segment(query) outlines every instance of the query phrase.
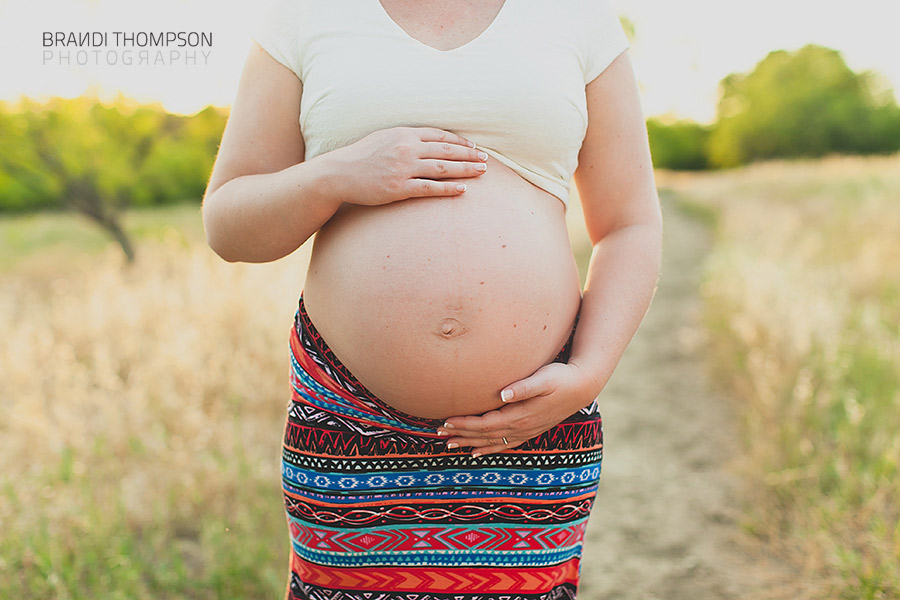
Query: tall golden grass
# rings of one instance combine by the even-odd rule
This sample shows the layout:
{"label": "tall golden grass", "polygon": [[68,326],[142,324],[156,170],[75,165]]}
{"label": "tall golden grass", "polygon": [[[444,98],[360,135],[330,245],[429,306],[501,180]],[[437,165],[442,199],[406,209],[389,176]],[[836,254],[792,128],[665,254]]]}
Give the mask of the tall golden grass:
{"label": "tall golden grass", "polygon": [[193,598],[280,597],[286,583],[288,547],[279,483],[280,434],[288,398],[288,334],[305,271],[305,251],[270,265],[227,264],[203,246],[164,242],[141,246],[137,264],[124,269],[119,252],[111,248],[86,267],[7,273],[0,280],[0,396],[0,598]]}
{"label": "tall golden grass", "polygon": [[711,217],[716,226],[716,240],[707,267],[703,292],[710,328],[717,346],[716,361],[719,373],[737,392],[745,407],[749,471],[759,492],[749,526],[805,567],[807,596],[825,598],[900,598],[900,341],[900,155],[875,158],[832,157],[820,161],[770,162],[731,171],[700,174],[658,173],[659,186],[674,191],[683,203]]}

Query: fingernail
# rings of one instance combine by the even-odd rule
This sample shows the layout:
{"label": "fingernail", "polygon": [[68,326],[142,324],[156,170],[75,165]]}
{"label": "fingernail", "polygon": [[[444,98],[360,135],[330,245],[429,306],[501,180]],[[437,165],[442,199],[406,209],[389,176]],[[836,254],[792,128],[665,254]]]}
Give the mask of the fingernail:
{"label": "fingernail", "polygon": [[475,169],[478,171],[485,171],[487,167],[488,166],[484,163],[478,163],[480,164],[476,164]]}
{"label": "fingernail", "polygon": [[464,184],[457,184],[456,187],[457,191],[461,192],[465,192],[466,190],[466,185]]}
{"label": "fingernail", "polygon": [[477,458],[482,456],[482,454],[478,452],[476,452],[472,454],[473,459],[474,458]]}
{"label": "fingernail", "polygon": [[450,449],[455,449],[459,447],[459,444],[454,442],[450,442],[447,444],[447,448]]}
{"label": "fingernail", "polygon": [[446,422],[445,422],[443,426],[444,428],[449,429],[453,429],[455,428],[453,424]]}
{"label": "fingernail", "polygon": [[437,430],[437,435],[440,436],[448,436],[450,435],[449,432],[441,430]]}
{"label": "fingernail", "polygon": [[501,399],[503,402],[507,402],[513,398],[514,394],[515,393],[511,390],[507,389],[501,392]]}
{"label": "fingernail", "polygon": [[479,151],[477,155],[480,160],[486,160],[488,155],[484,152],[483,151]]}
{"label": "fingernail", "polygon": [[475,147],[475,143],[473,141],[469,140],[467,140],[467,143],[469,147],[473,148]]}

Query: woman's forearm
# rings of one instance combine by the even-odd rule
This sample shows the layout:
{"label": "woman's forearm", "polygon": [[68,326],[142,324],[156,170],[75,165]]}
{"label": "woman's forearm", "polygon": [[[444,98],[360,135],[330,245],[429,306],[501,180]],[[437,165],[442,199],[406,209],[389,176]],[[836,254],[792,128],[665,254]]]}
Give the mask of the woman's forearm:
{"label": "woman's forearm", "polygon": [[656,289],[661,263],[661,220],[651,220],[647,222],[624,226],[608,234],[594,246],[590,260],[577,327],[569,362],[576,364],[593,379],[592,399],[603,389],[646,313]]}
{"label": "woman's forearm", "polygon": [[331,218],[341,203],[338,187],[340,174],[326,153],[309,161],[303,162],[273,173],[245,175],[227,181],[205,197],[202,210],[208,245],[222,258],[230,262],[269,262],[284,257],[298,248]]}

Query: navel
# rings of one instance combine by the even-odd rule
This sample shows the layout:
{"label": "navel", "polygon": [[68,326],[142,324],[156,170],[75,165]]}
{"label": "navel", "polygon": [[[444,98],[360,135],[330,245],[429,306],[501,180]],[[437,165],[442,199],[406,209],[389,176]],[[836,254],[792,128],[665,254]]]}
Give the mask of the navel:
{"label": "navel", "polygon": [[454,318],[449,317],[441,320],[439,323],[435,334],[444,339],[449,339],[457,337],[467,332],[468,330],[461,322]]}

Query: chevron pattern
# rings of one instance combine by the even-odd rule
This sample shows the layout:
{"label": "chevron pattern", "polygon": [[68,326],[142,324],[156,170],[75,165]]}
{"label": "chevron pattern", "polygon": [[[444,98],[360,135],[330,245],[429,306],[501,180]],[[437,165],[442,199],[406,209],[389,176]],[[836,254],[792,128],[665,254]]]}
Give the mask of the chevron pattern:
{"label": "chevron pattern", "polygon": [[304,584],[296,574],[292,574],[291,583],[291,593],[294,598],[309,598],[313,600],[469,600],[575,600],[577,590],[570,584],[562,584],[552,588],[550,592],[539,594],[507,593],[497,594],[486,593],[455,594],[394,592],[375,592],[355,590],[342,590],[330,588],[322,588],[312,585]]}
{"label": "chevron pattern", "polygon": [[376,592],[356,590],[343,590],[331,588],[324,588],[309,584],[304,584],[296,573],[292,573],[290,590],[292,598],[308,598],[312,600],[461,600],[575,600],[576,594],[576,588],[571,584],[563,584],[556,586],[546,593],[535,594],[515,593],[474,593],[460,594],[409,592]]}
{"label": "chevron pattern", "polygon": [[[282,457],[282,487],[292,545],[290,598],[329,600],[573,600],[577,588],[584,534],[596,492],[602,459],[602,423],[596,403],[516,449],[475,459],[464,450],[449,451],[435,432],[440,420],[419,418],[394,409],[370,393],[334,355],[306,314],[301,295],[290,338],[292,394],[287,416]],[[556,360],[568,361],[569,344]]]}
{"label": "chevron pattern", "polygon": [[[296,572],[304,583],[332,589],[373,590],[391,590],[396,592],[447,593],[454,590],[482,594],[492,592],[498,593],[510,591],[526,594],[546,593],[557,585],[577,581],[579,564],[576,558],[557,566],[542,568],[529,567],[512,569],[480,568],[459,569],[424,567],[368,568],[335,568],[299,561]],[[460,596],[468,600],[468,595]]]}

